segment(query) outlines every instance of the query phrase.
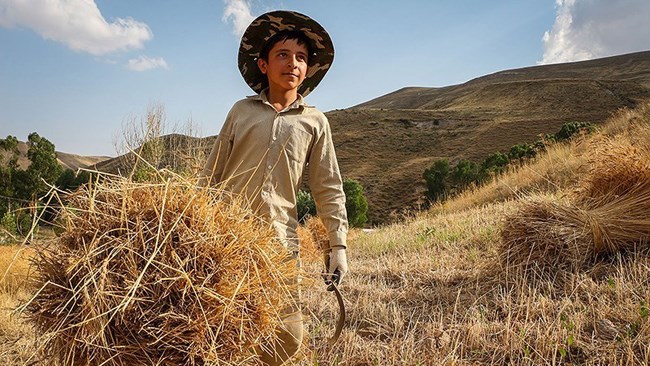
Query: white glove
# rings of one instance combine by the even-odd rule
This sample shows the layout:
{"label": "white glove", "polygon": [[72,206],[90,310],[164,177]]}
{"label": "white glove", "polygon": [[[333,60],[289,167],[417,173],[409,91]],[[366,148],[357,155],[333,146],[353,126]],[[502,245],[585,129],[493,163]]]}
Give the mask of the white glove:
{"label": "white glove", "polygon": [[346,252],[346,248],[342,247],[334,247],[326,255],[326,267],[328,272],[325,275],[325,283],[328,284],[333,283],[337,285],[341,283],[342,278],[347,274],[348,270],[347,257]]}

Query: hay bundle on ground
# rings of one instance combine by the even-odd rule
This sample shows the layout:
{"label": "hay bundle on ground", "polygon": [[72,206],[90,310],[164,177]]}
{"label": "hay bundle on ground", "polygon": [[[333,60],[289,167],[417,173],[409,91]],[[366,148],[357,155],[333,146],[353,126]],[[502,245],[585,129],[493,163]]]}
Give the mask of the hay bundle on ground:
{"label": "hay bundle on ground", "polygon": [[290,296],[297,268],[274,237],[274,232],[234,200],[222,200],[222,192],[197,189],[193,183],[174,177],[163,183],[144,185],[121,179],[104,180],[71,196],[64,209],[66,228],[56,243],[48,246],[35,262],[40,290],[25,308],[39,331],[46,334],[42,350],[60,365],[168,365],[255,364],[252,348],[274,337],[274,330],[279,322],[278,312],[292,300]]}
{"label": "hay bundle on ground", "polygon": [[650,235],[650,144],[644,139],[636,142],[634,137],[622,138],[594,140],[594,148],[587,172],[580,182],[580,188],[570,198],[570,202],[562,204],[539,200],[529,200],[523,203],[519,210],[506,218],[502,233],[502,260],[509,265],[524,266],[534,265],[554,267],[566,265],[581,266],[602,254],[610,254],[640,246],[647,246]]}
{"label": "hay bundle on ground", "polygon": [[502,233],[502,245],[501,249],[502,261],[510,266],[524,266],[535,265],[543,267],[582,266],[600,255],[611,254],[630,249],[640,245],[646,246],[650,238],[650,184],[639,184],[621,195],[613,196],[609,195],[600,200],[590,200],[588,205],[569,203],[562,204],[540,200],[528,200],[523,203],[518,211],[506,218]]}
{"label": "hay bundle on ground", "polygon": [[620,139],[616,140],[594,141],[594,153],[589,161],[589,170],[582,180],[575,199],[579,202],[596,205],[601,204],[603,200],[613,199],[645,184],[650,185],[650,147],[637,143],[633,146],[631,141]]}

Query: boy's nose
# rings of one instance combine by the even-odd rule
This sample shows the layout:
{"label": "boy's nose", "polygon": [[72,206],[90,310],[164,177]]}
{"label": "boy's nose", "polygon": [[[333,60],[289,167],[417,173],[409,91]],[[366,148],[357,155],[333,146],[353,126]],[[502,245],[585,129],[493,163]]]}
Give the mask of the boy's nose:
{"label": "boy's nose", "polygon": [[289,57],[289,66],[294,67],[295,67],[296,64],[297,66],[297,59],[295,55],[293,55]]}

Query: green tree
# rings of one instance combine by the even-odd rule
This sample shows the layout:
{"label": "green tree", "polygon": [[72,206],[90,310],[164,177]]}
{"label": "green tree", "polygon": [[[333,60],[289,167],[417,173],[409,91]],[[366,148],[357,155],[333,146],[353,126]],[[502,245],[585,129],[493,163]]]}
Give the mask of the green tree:
{"label": "green tree", "polygon": [[21,187],[15,187],[18,198],[27,199],[40,196],[49,190],[48,184],[54,184],[57,180],[62,171],[62,169],[57,160],[55,146],[48,140],[39,136],[35,131],[28,136],[28,143],[29,148],[27,154],[30,164],[24,173],[19,173],[17,177],[17,182]]}
{"label": "green tree", "polygon": [[1,161],[0,168],[0,194],[9,197],[13,197],[13,176],[18,167],[19,150],[18,149],[18,141],[16,137],[10,135],[5,139],[0,139],[0,149],[10,153],[7,162]]}
{"label": "green tree", "polygon": [[362,227],[368,220],[367,216],[368,206],[367,200],[364,193],[362,185],[358,181],[347,178],[343,182],[343,189],[345,193],[346,201],[345,205],[347,214],[348,222],[351,227]]}
{"label": "green tree", "polygon": [[66,169],[59,177],[56,182],[56,186],[60,189],[66,191],[73,191],[79,188],[83,184],[87,183],[89,180],[91,175],[88,171],[82,170],[76,173],[70,169]]}
{"label": "green tree", "polygon": [[447,182],[450,170],[448,159],[440,159],[442,160],[437,160],[432,164],[430,168],[426,169],[423,174],[423,177],[426,183],[427,189],[426,196],[432,201],[437,201],[442,199],[447,192]]}
{"label": "green tree", "polygon": [[9,234],[14,235],[17,233],[16,218],[14,214],[10,211],[6,211],[2,216],[0,220],[0,227],[1,227],[9,233]]}
{"label": "green tree", "polygon": [[457,189],[463,189],[467,187],[471,184],[476,182],[478,178],[478,169],[477,165],[473,162],[465,159],[461,159],[456,165],[451,173],[451,182],[455,185]]}
{"label": "green tree", "polygon": [[479,170],[479,181],[482,183],[486,182],[493,176],[499,175],[504,173],[506,169],[509,162],[508,156],[505,154],[500,152],[496,152],[489,155],[483,162]]}
{"label": "green tree", "polygon": [[576,134],[581,133],[591,133],[595,131],[595,127],[593,127],[590,123],[584,122],[569,122],[564,124],[558,132],[554,135],[555,141],[560,141],[567,140],[571,138]]}
{"label": "green tree", "polygon": [[516,160],[523,161],[524,159],[531,158],[535,157],[537,152],[532,144],[521,143],[523,144],[513,145],[508,152],[508,156],[511,161]]}

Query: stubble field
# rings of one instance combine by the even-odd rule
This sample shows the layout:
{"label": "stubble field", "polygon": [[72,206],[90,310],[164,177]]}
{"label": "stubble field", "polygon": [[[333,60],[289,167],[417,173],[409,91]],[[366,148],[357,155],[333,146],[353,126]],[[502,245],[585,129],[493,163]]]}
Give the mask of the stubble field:
{"label": "stubble field", "polygon": [[[650,252],[645,238],[632,250],[597,257],[578,268],[558,268],[550,271],[517,269],[504,262],[502,253],[504,222],[532,197],[543,202],[564,203],[569,201],[589,168],[592,147],[606,140],[622,146],[643,139],[650,140],[650,105],[635,111],[622,112],[603,127],[599,135],[550,149],[547,154],[488,185],[425,212],[405,217],[398,223],[369,232],[355,231],[350,234],[350,274],[342,285],[348,311],[346,326],[338,343],[331,348],[326,341],[334,327],[337,311],[334,295],[326,293],[318,275],[322,267],[316,257],[305,258],[306,277],[303,292],[303,310],[309,334],[302,352],[293,364],[302,365],[650,365]],[[6,365],[48,365],[34,354],[38,335],[16,315],[12,316],[12,309],[31,295],[21,281],[8,280],[26,275],[25,258],[18,258],[6,272],[7,260],[20,247],[3,247],[1,275],[6,273],[0,293],[0,360]]]}

